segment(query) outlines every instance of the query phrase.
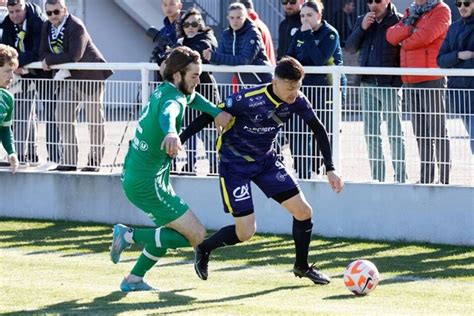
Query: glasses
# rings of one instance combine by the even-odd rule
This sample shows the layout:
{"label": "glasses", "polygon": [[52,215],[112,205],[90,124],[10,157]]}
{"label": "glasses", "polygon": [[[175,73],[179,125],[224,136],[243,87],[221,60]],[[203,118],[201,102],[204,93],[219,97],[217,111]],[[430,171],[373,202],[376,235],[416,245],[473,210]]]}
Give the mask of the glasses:
{"label": "glasses", "polygon": [[468,1],[461,2],[460,0],[460,2],[456,2],[456,5],[459,9],[463,4],[465,7],[469,7],[470,6],[472,2]]}
{"label": "glasses", "polygon": [[290,4],[291,5],[295,5],[297,2],[297,0],[281,0],[281,4],[284,5]]}
{"label": "glasses", "polygon": [[52,11],[46,11],[47,16],[52,16],[53,14],[55,15],[59,15],[61,11],[62,10],[56,9]]}
{"label": "glasses", "polygon": [[200,25],[197,21],[192,21],[194,22],[187,22],[183,23],[183,28],[187,28],[191,27],[196,28]]}
{"label": "glasses", "polygon": [[375,2],[377,4],[379,4],[383,1],[381,0],[367,0],[367,3],[370,4],[374,3]]}

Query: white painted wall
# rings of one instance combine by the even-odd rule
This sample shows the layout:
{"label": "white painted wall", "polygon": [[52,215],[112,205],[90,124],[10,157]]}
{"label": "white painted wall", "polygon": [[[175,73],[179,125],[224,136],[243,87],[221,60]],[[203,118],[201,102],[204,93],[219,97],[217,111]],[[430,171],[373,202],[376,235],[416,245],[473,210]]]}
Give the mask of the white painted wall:
{"label": "white painted wall", "polygon": [[[331,237],[357,237],[378,240],[401,240],[463,245],[474,245],[474,187],[404,185],[390,184],[365,184],[347,183],[344,192],[338,195],[332,192],[326,182],[301,181],[301,186],[314,210],[315,234]],[[6,217],[86,221],[114,224],[118,222],[132,224],[153,225],[147,216],[128,202],[122,193],[119,175],[92,175],[81,173],[64,174],[20,172],[13,176],[6,171],[0,171],[0,217]],[[173,177],[172,181],[176,192],[185,199],[208,229],[216,229],[232,222],[231,216],[223,213],[217,178],[184,177]],[[276,202],[266,199],[257,187],[252,187],[259,232],[291,233],[291,217]]]}

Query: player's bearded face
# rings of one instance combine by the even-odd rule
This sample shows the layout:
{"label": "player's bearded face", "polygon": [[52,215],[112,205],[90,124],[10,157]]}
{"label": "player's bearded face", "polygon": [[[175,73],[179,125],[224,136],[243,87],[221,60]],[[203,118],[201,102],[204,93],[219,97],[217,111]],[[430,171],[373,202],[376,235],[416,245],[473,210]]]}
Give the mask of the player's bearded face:
{"label": "player's bearded face", "polygon": [[191,64],[189,69],[184,76],[181,76],[181,79],[177,85],[179,90],[185,94],[188,95],[192,94],[195,90],[196,86],[200,83],[199,77],[201,73],[201,68],[200,64],[196,64],[194,63],[192,64]]}

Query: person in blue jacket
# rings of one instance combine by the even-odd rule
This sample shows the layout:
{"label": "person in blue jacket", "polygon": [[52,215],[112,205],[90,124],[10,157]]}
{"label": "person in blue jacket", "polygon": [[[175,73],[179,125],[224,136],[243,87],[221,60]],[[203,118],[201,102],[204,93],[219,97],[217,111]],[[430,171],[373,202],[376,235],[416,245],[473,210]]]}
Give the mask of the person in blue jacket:
{"label": "person in blue jacket", "polygon": [[[447,35],[439,52],[437,59],[438,65],[442,68],[459,68],[474,69],[474,0],[466,1],[456,1],[461,18],[451,25]],[[449,111],[461,114],[464,123],[469,136],[471,153],[474,155],[474,77],[469,76],[450,77],[448,81],[448,88],[457,90],[450,91],[448,101]]]}
{"label": "person in blue jacket", "polygon": [[[323,4],[319,1],[313,1],[303,3],[300,14],[302,25],[300,29],[295,35],[286,54],[295,58],[304,66],[330,66],[343,64],[343,59],[338,32],[335,28],[322,19]],[[294,166],[300,178],[311,178],[311,171],[318,174],[322,171],[319,169],[322,164],[322,159],[318,158],[315,163],[311,163],[315,154],[320,152],[319,145],[315,148],[301,122],[295,122],[297,126],[293,128],[294,133],[290,136],[290,146],[294,159]],[[326,86],[332,86],[332,74],[307,74],[303,81],[303,86],[307,86],[305,92],[313,105],[316,106],[317,114],[326,128],[329,134],[332,134],[332,90]]]}
{"label": "person in blue jacket", "polygon": [[[223,32],[222,37],[217,50],[213,51],[209,48],[202,53],[204,59],[209,61],[213,64],[228,65],[234,66],[239,65],[270,65],[269,59],[265,51],[265,47],[260,33],[256,26],[248,17],[246,7],[241,3],[233,3],[229,6],[228,13],[228,18],[230,27]],[[237,73],[239,84],[244,85],[251,85],[267,83],[272,80],[271,74],[267,73]]]}

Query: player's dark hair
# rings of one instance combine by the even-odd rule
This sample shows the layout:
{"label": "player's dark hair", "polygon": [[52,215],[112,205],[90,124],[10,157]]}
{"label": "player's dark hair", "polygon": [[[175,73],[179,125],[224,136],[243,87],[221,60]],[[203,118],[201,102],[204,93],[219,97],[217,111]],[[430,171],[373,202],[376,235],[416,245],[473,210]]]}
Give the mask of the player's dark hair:
{"label": "player's dark hair", "polygon": [[191,63],[201,64],[201,59],[199,53],[186,46],[180,46],[173,49],[165,61],[165,67],[163,73],[163,78],[168,81],[173,82],[173,74],[179,71],[183,77],[189,69]]}
{"label": "player's dark hair", "polygon": [[16,50],[12,47],[7,45],[1,44],[0,45],[0,67],[2,67],[6,64],[16,67],[18,66],[18,54]]}
{"label": "player's dark hair", "polygon": [[294,58],[289,56],[283,56],[277,63],[274,74],[280,79],[288,80],[293,81],[298,81],[303,79],[305,75],[304,69],[300,62]]}

